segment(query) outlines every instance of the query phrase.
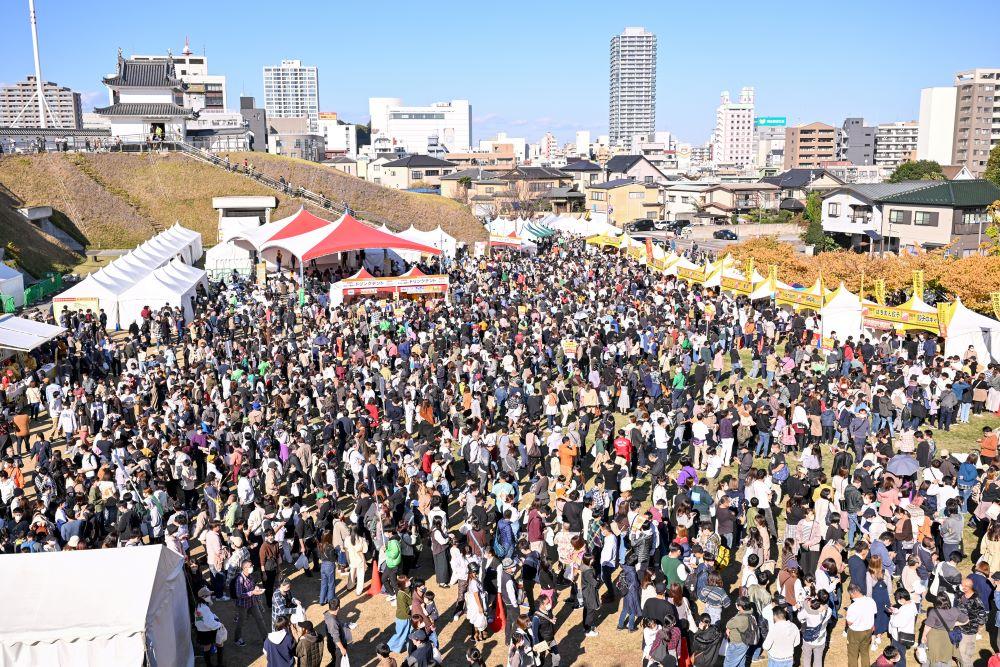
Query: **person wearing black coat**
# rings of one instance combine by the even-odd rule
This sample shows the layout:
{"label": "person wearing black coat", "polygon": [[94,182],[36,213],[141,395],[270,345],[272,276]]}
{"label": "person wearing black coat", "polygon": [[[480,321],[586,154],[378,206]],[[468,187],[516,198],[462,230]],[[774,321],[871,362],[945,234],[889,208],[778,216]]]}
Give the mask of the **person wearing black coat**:
{"label": "person wearing black coat", "polygon": [[597,573],[593,566],[594,560],[592,555],[588,554],[582,558],[581,581],[581,591],[583,602],[583,617],[582,622],[585,633],[589,636],[596,636],[597,614],[601,606],[601,601],[599,591],[601,584]]}
{"label": "person wearing black coat", "polygon": [[724,637],[722,632],[717,626],[712,624],[710,616],[703,613],[699,618],[697,631],[693,634],[689,651],[693,667],[714,667],[719,661],[719,653]]}

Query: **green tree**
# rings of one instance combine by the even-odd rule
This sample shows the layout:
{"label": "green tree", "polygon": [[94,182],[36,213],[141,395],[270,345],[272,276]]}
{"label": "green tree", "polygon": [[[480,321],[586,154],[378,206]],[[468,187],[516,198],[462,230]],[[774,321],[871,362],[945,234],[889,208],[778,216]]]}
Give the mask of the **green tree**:
{"label": "green tree", "polygon": [[889,183],[897,183],[905,181],[924,180],[944,180],[944,175],[940,164],[935,161],[929,160],[918,160],[916,161],[908,161],[899,165],[888,179]]}
{"label": "green tree", "polygon": [[1000,144],[996,144],[991,150],[983,177],[998,186],[1000,186]]}
{"label": "green tree", "polygon": [[811,224],[820,224],[821,231],[822,209],[822,200],[819,192],[812,192],[807,197],[804,215],[805,219]]}

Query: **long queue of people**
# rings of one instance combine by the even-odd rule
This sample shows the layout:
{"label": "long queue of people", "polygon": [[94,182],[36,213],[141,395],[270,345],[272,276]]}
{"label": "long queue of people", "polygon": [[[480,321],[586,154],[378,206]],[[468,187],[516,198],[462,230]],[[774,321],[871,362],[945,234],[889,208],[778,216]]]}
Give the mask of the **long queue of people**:
{"label": "long queue of people", "polygon": [[[946,358],[936,337],[911,333],[837,339],[832,349],[819,349],[817,317],[686,284],[650,271],[627,257],[592,251],[576,240],[543,241],[536,257],[505,251],[451,262],[449,299],[330,306],[323,291],[335,274],[312,271],[303,305],[292,276],[276,275],[260,286],[236,277],[198,294],[190,322],[179,309],[145,310],[143,324],[111,336],[98,312],[63,312],[68,336],[36,352],[40,361],[55,360],[55,373],[29,385],[21,405],[6,405],[2,429],[0,546],[8,553],[163,544],[186,558],[195,642],[207,664],[224,664],[226,644],[260,646],[270,665],[350,664],[361,653],[340,598],[384,597],[396,619],[374,651],[379,664],[568,665],[584,648],[615,644],[606,633],[641,633],[641,654],[628,664],[736,667],[766,657],[770,665],[819,667],[835,644],[850,666],[905,664],[914,655],[930,664],[972,666],[983,650],[996,653],[1000,570],[1000,480],[996,434],[988,428],[959,455],[938,447],[935,434],[1000,409],[1000,370],[973,354]],[[292,577],[313,579],[305,602],[292,595]],[[312,600],[325,608],[321,620],[307,619]]]}

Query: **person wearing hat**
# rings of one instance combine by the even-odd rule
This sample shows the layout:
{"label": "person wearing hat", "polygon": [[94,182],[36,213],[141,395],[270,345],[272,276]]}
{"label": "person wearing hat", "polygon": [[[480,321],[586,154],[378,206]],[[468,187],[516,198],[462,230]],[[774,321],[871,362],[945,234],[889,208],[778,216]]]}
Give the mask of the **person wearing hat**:
{"label": "person wearing hat", "polygon": [[295,644],[296,667],[321,667],[324,653],[323,642],[315,630],[314,625],[311,621],[304,620],[297,624],[299,629],[298,639]]}
{"label": "person wearing hat", "polygon": [[221,667],[223,663],[223,647],[227,634],[225,626],[211,608],[213,600],[212,591],[206,586],[202,586],[197,593],[198,602],[194,612],[195,638],[196,645],[200,648],[207,667]]}
{"label": "person wearing hat", "polygon": [[505,558],[501,563],[501,571],[498,578],[498,593],[504,606],[505,616],[505,643],[509,644],[518,618],[521,598],[521,586],[516,575],[518,567],[517,561],[511,558]]}

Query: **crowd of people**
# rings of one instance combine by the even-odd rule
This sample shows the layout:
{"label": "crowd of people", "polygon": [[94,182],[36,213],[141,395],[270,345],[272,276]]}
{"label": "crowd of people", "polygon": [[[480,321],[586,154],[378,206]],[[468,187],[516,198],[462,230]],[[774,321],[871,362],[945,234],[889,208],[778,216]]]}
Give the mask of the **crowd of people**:
{"label": "crowd of people", "polygon": [[771,667],[821,667],[831,649],[846,657],[848,667],[906,665],[915,655],[929,664],[969,667],[1000,649],[1000,473],[996,434],[988,426],[958,454],[936,444],[941,431],[1000,410],[1000,370],[988,360],[944,355],[938,337],[912,332],[837,337],[831,349],[820,349],[817,316],[685,283],[652,271],[630,258],[559,237],[541,242],[537,256],[504,251],[450,261],[448,299],[329,304],[325,291],[340,272],[309,270],[303,303],[293,273],[274,275],[262,286],[236,276],[198,292],[193,320],[179,309],[145,310],[143,324],[115,335],[99,313],[63,311],[59,319],[69,334],[34,353],[57,364],[51,377],[38,377],[1,421],[0,546],[5,553],[110,548],[160,542],[186,559],[195,646],[208,665],[227,664],[227,645],[249,646],[275,667],[361,664],[347,604],[356,600],[362,618],[381,603],[395,612],[374,650],[377,665],[570,665],[581,652],[635,632],[643,648],[615,663],[656,667],[746,666],[765,657]]}

